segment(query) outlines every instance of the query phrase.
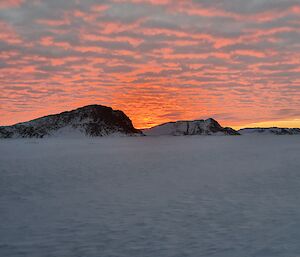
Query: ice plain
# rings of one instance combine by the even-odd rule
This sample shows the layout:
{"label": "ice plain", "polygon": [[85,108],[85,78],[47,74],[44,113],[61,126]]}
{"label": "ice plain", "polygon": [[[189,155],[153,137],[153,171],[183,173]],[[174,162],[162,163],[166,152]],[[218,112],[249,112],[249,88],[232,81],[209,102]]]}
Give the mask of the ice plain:
{"label": "ice plain", "polygon": [[296,257],[300,256],[300,136],[252,136],[245,136],[128,137],[112,138],[61,139],[16,139],[0,141],[0,256],[7,257],[156,257],[207,257]]}

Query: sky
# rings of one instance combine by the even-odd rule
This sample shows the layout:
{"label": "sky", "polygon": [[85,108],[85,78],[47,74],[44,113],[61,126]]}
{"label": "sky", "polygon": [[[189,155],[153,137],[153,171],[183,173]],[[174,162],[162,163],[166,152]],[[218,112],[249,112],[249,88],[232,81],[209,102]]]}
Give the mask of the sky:
{"label": "sky", "polygon": [[90,104],[98,104],[110,106],[124,111],[138,128],[145,128],[168,121],[198,119],[213,117],[223,125],[236,127],[285,125],[291,127],[300,127],[300,0],[292,0],[141,0],[0,0],[0,125],[8,125],[50,114],[68,110]]}

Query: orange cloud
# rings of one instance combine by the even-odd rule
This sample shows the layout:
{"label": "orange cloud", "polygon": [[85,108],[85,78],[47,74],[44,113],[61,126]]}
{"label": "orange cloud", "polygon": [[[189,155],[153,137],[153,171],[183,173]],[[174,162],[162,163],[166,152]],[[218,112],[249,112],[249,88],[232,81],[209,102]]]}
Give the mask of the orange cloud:
{"label": "orange cloud", "polygon": [[9,124],[93,103],[108,105],[124,110],[132,119],[136,127],[147,127],[172,120],[214,117],[224,125],[241,126],[255,122],[272,121],[276,125],[281,120],[292,120],[299,117],[300,97],[299,5],[282,2],[271,5],[267,1],[262,4],[237,0],[233,6],[231,2],[199,1],[114,0],[106,4],[95,5],[84,1],[54,1],[50,4],[40,1],[38,7],[33,5],[35,1],[1,1],[0,8],[1,17],[0,24],[0,91],[0,125]]}

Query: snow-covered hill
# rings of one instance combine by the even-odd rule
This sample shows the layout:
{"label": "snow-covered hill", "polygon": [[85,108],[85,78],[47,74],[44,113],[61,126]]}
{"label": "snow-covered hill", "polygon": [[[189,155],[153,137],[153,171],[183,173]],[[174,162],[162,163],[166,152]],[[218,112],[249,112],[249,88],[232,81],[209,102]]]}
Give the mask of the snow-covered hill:
{"label": "snow-covered hill", "polygon": [[300,135],[300,129],[298,128],[284,128],[272,127],[270,128],[250,128],[240,129],[238,132],[242,135],[247,135],[251,134],[256,135],[266,135],[270,134],[281,135]]}
{"label": "snow-covered hill", "polygon": [[87,105],[89,106],[82,107],[75,110],[47,116],[30,121],[10,126],[4,126],[0,127],[0,138],[22,138],[26,137],[29,138],[33,137],[37,138],[50,137],[69,137],[92,136],[123,135],[140,135],[143,133],[139,130],[135,129],[130,119],[121,111],[113,109],[109,107],[98,105]]}
{"label": "snow-covered hill", "polygon": [[163,124],[153,127],[149,129],[144,129],[143,132],[146,135],[152,136],[167,135],[181,136],[182,135],[235,135],[239,135],[239,133],[231,128],[226,127],[222,127],[216,120],[210,118],[205,120],[183,121],[171,122]]}

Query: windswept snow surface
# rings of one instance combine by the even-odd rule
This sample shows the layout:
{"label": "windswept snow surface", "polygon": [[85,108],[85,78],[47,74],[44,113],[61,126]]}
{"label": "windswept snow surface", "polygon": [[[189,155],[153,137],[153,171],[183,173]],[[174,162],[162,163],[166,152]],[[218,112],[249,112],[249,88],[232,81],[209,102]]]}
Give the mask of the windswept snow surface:
{"label": "windswept snow surface", "polygon": [[38,139],[0,140],[0,256],[7,257],[184,257],[212,256],[217,257],[300,257],[300,136],[258,136],[236,137],[192,136],[188,137],[149,137],[70,139]]}

